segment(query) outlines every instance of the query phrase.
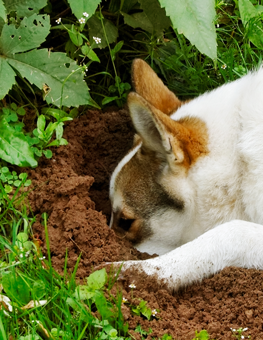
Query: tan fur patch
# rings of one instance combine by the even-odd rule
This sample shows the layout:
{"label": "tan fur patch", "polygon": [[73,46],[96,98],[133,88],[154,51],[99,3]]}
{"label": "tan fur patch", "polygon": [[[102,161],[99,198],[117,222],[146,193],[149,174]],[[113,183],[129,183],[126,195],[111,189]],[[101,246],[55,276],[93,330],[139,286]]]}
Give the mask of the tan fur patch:
{"label": "tan fur patch", "polygon": [[165,126],[167,130],[175,139],[171,140],[171,146],[175,154],[178,147],[181,148],[184,154],[183,166],[188,169],[195,163],[200,156],[207,155],[208,151],[208,134],[206,124],[200,119],[196,117],[185,117],[177,121],[171,119],[162,113],[158,112],[158,117],[162,122]]}
{"label": "tan fur patch", "polygon": [[151,104],[164,113],[169,115],[175,112],[183,103],[177,98],[175,94],[168,89],[163,83],[162,81],[147,63],[141,59],[135,59],[132,66],[132,79],[135,91],[145,99]]}
{"label": "tan fur patch", "polygon": [[[152,105],[139,95],[137,93],[131,92],[128,97],[128,103],[131,112],[131,116],[134,121],[132,110],[136,111],[141,109],[149,112],[156,125],[161,131],[158,132],[164,136],[169,136],[169,140],[171,148],[175,157],[175,162],[183,166],[188,170],[196,161],[201,156],[207,155],[208,151],[208,133],[206,125],[200,118],[194,117],[185,117],[177,121],[172,119],[167,115],[160,111],[159,109]],[[141,135],[143,140],[145,136]],[[162,143],[160,139],[159,143]]]}

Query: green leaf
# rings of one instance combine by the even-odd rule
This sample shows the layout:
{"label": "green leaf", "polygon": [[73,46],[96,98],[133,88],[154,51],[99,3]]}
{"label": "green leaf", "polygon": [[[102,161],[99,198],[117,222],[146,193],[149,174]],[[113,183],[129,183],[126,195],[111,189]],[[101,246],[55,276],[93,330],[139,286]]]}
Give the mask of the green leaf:
{"label": "green leaf", "polygon": [[58,140],[62,138],[63,134],[63,129],[64,123],[62,122],[60,122],[56,128],[55,131],[56,129],[56,139],[58,139]]}
{"label": "green leaf", "polygon": [[32,181],[30,180],[26,180],[26,182],[24,184],[25,187],[27,187],[31,185]]}
{"label": "green leaf", "polygon": [[169,17],[167,17],[164,9],[160,7],[158,0],[139,0],[139,1],[144,12],[148,19],[151,23],[154,30],[150,33],[156,32],[158,35],[162,34],[162,31],[170,26],[171,24]]}
{"label": "green leaf", "polygon": [[43,150],[43,155],[44,153],[45,157],[49,159],[52,158],[53,153],[52,152],[51,150]]}
{"label": "green leaf", "polygon": [[217,53],[216,32],[214,22],[216,13],[215,10],[215,1],[209,0],[159,0],[162,7],[165,7],[166,14],[169,15],[173,25],[177,29],[179,34],[184,34],[189,39],[191,43],[197,47],[200,52],[205,54],[212,59],[216,59]]}
{"label": "green leaf", "polygon": [[116,55],[121,49],[123,45],[124,41],[119,41],[111,51],[110,51],[112,56],[113,62],[115,59]]}
{"label": "green leaf", "polygon": [[[107,46],[107,42],[104,35],[104,31],[100,19],[94,15],[88,22],[89,30],[89,37],[91,42],[93,39],[93,37],[97,37],[101,39],[101,43],[97,44],[96,45],[95,47],[103,48]],[[109,44],[116,41],[116,40],[118,36],[118,30],[116,26],[110,21],[106,19],[103,19],[103,22],[105,30]]]}
{"label": "green leaf", "polygon": [[47,0],[4,0],[5,5],[7,13],[8,14],[11,12],[15,11],[19,17],[28,17],[32,15],[33,14],[38,13],[40,9],[46,6],[47,2]]}
{"label": "green leaf", "polygon": [[251,0],[239,0],[238,2],[241,19],[244,26],[248,23],[249,20],[259,15],[260,13],[253,5],[250,1]]}
{"label": "green leaf", "polygon": [[105,268],[102,269],[94,272],[95,273],[90,274],[88,278],[87,279],[88,286],[90,290],[94,290],[103,288],[106,282],[107,278],[107,274]]}
{"label": "green leaf", "polygon": [[15,83],[15,75],[16,75],[12,67],[10,67],[6,60],[0,57],[0,79],[2,79],[5,81],[1,81],[0,84],[0,100],[4,98],[5,96],[9,91]]}
{"label": "green leaf", "polygon": [[20,173],[18,177],[20,178],[18,179],[25,180],[27,177],[27,173]]}
{"label": "green leaf", "polygon": [[5,22],[7,21],[6,10],[5,6],[4,5],[2,0],[0,0],[0,16]]}
{"label": "green leaf", "polygon": [[102,318],[103,319],[108,320],[114,317],[113,308],[113,306],[107,300],[104,295],[100,292],[96,290],[93,298],[98,311]]}
{"label": "green leaf", "polygon": [[26,251],[31,250],[33,247],[33,243],[31,241],[27,241],[23,243],[23,247],[25,250]]}
{"label": "green leaf", "polygon": [[[82,70],[76,64],[76,62],[67,57],[64,53],[56,52],[51,54],[46,48],[41,50],[35,50],[21,54],[14,55],[13,59],[7,58],[8,62],[17,70],[20,72],[21,76],[27,78],[32,84],[36,85],[39,89],[43,89],[46,84],[50,90],[45,96],[46,101],[57,106],[63,105],[68,107],[88,104],[97,107],[98,106],[90,97],[87,85],[83,80]],[[63,87],[62,102],[61,104],[61,97],[62,89]]]}
{"label": "green leaf", "polygon": [[23,107],[19,107],[17,111],[16,111],[18,115],[23,116],[27,113],[26,112],[24,108]]}
{"label": "green leaf", "polygon": [[94,0],[90,1],[84,0],[68,0],[69,3],[72,11],[74,15],[75,15],[77,19],[84,18],[86,17],[82,15],[85,12],[89,14],[89,16],[87,19],[88,19],[94,14],[96,9],[97,9],[98,5],[101,1],[102,0]]}
{"label": "green leaf", "polygon": [[135,13],[131,15],[121,12],[122,16],[123,14],[125,24],[126,24],[134,28],[135,28],[139,27],[148,32],[151,33],[153,32],[153,26],[144,12]]}
{"label": "green leaf", "polygon": [[199,332],[195,331],[195,339],[200,340],[209,340],[210,337],[207,331],[206,330],[202,330],[198,333]]}
{"label": "green leaf", "polygon": [[46,291],[46,287],[43,281],[39,280],[35,281],[34,281],[33,285],[32,294],[33,299],[39,300],[45,295]]}
{"label": "green leaf", "polygon": [[115,96],[113,97],[106,97],[103,99],[101,104],[104,105],[105,105],[119,98],[117,97],[119,96]]}
{"label": "green leaf", "polygon": [[9,171],[8,167],[2,167],[1,170],[2,173],[8,173]]}
{"label": "green leaf", "polygon": [[21,183],[21,181],[19,180],[15,180],[13,184],[15,185],[13,186],[19,187],[19,186]]}
{"label": "green leaf", "polygon": [[33,147],[31,148],[35,155],[39,157],[43,156],[42,155],[42,150],[41,150],[36,147]]}
{"label": "green leaf", "polygon": [[29,145],[24,134],[13,129],[8,123],[4,117],[0,117],[0,137],[1,135],[0,144],[0,157],[11,164],[15,164],[22,167],[26,167],[28,166],[33,167],[37,167],[37,162],[34,157],[32,150]]}
{"label": "green leaf", "polygon": [[83,40],[79,32],[80,31],[77,31],[74,25],[72,25],[71,30],[68,31],[68,33],[72,42],[74,42],[72,43],[78,47],[82,45],[83,44]]}
{"label": "green leaf", "polygon": [[100,62],[100,60],[97,55],[89,46],[85,45],[84,44],[81,48],[82,53],[90,59],[90,60]]}
{"label": "green leaf", "polygon": [[45,129],[46,124],[46,120],[44,115],[40,115],[38,118],[37,123],[37,128],[39,136],[43,136]]}
{"label": "green leaf", "polygon": [[11,300],[16,301],[19,305],[23,305],[29,302],[30,300],[30,293],[29,288],[26,282],[19,276],[15,275],[15,274],[10,272],[10,273],[3,275],[1,282],[3,286],[6,293]]}
{"label": "green leaf", "polygon": [[17,110],[17,104],[15,103],[11,103],[10,108],[15,111]]}
{"label": "green leaf", "polygon": [[151,309],[149,308],[144,308],[141,313],[143,314],[141,315],[143,315],[149,320],[150,320],[152,313]]}
{"label": "green leaf", "polygon": [[262,23],[260,19],[253,19],[253,18],[248,22],[247,29],[247,36],[250,41],[257,47],[260,49],[263,49],[263,27]]}
{"label": "green leaf", "polygon": [[12,192],[13,189],[12,186],[8,185],[6,185],[5,184],[4,189],[7,194],[11,192]]}
{"label": "green leaf", "polygon": [[18,117],[16,113],[12,111],[10,111],[10,113],[8,117],[6,117],[7,122],[11,122],[9,121],[13,122],[17,122],[18,121]]}
{"label": "green leaf", "polygon": [[20,24],[18,28],[13,24],[7,25],[6,23],[3,28],[0,39],[1,52],[6,56],[10,56],[12,57],[15,53],[22,52],[35,48],[41,45],[41,43],[45,41],[46,36],[49,34],[50,28],[50,21],[49,16],[45,15],[40,15],[34,14],[29,17],[24,17]]}
{"label": "green leaf", "polygon": [[22,243],[28,240],[28,234],[23,232],[20,232],[17,236],[17,240]]}
{"label": "green leaf", "polygon": [[95,292],[95,291],[90,290],[88,286],[84,285],[83,285],[76,287],[75,291],[73,295],[76,298],[80,300],[86,300],[90,299],[94,296]]}

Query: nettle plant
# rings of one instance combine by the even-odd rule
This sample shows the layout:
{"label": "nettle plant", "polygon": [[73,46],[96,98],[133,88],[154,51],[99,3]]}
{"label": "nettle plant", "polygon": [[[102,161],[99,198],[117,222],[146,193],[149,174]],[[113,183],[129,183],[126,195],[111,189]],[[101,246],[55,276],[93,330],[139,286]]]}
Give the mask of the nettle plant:
{"label": "nettle plant", "polygon": [[[75,61],[67,57],[65,53],[53,52],[45,48],[37,49],[45,40],[50,31],[50,17],[45,14],[38,14],[39,10],[46,6],[48,0],[29,0],[15,1],[5,0],[4,2],[0,1],[0,75],[1,79],[0,90],[0,99],[4,99],[0,108],[0,158],[9,163],[24,167],[36,167],[38,159],[43,154],[49,159],[53,153],[47,148],[67,144],[66,140],[62,138],[64,122],[72,119],[73,114],[66,108],[71,106],[88,105],[97,106],[90,96],[88,87],[83,79],[87,65],[78,66]],[[28,105],[33,106],[38,117],[36,129],[28,132],[24,123],[24,118]],[[30,98],[40,92],[42,92],[43,98],[47,103],[53,106],[49,109],[43,110],[41,116]],[[27,101],[28,104],[19,107],[14,102],[10,105],[6,104],[5,97],[9,92],[12,88],[12,97],[21,102]],[[54,106],[60,108],[55,110]],[[55,140],[50,140],[55,136]],[[47,125],[46,120],[50,121]]]}

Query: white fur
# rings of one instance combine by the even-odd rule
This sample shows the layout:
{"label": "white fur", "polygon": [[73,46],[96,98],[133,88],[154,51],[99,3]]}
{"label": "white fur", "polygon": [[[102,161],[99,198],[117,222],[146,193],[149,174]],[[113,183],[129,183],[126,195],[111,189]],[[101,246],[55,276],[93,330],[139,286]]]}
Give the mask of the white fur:
{"label": "white fur", "polygon": [[263,269],[263,226],[245,221],[235,220],[221,225],[203,234],[193,241],[186,244],[166,254],[156,258],[143,261],[129,261],[124,263],[122,269],[124,271],[129,268],[133,267],[144,272],[149,275],[158,275],[158,279],[163,280],[162,283],[166,283],[168,289],[175,290],[191,283],[200,281],[205,277],[209,276],[216,273],[226,267],[231,266],[246,268],[250,268]]}
{"label": "white fur", "polygon": [[[145,261],[130,261],[124,264],[124,269],[133,266],[143,270],[148,274],[157,274],[160,279],[164,279],[170,288],[176,289],[183,285],[196,281],[215,273],[227,266],[233,266],[263,269],[263,211],[263,68],[258,71],[251,73],[242,78],[203,95],[184,105],[170,117],[175,120],[188,116],[197,117],[204,121],[207,127],[209,136],[208,155],[199,159],[190,169],[185,181],[168,173],[166,177],[162,177],[162,185],[168,187],[171,192],[179,192],[185,204],[184,215],[179,217],[179,213],[168,211],[163,214],[159,212],[150,221],[155,233],[137,247],[142,251],[163,253],[170,252],[157,258]],[[115,178],[120,169],[131,157],[127,155],[114,172]],[[182,247],[170,251],[178,246]]]}

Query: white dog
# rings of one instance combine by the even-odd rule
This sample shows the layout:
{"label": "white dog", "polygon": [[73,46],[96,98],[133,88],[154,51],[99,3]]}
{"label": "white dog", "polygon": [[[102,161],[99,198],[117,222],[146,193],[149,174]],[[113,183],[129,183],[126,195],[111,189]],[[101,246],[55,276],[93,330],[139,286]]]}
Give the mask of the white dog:
{"label": "white dog", "polygon": [[240,79],[222,86],[191,101],[181,102],[162,82],[150,67],[143,61],[138,59],[133,62],[132,75],[135,92],[129,93],[128,104],[132,120],[137,133],[133,147],[117,166],[112,176],[110,184],[110,197],[112,205],[111,227],[123,231],[128,239],[134,242],[136,248],[142,251],[162,255],[157,258],[144,261],[129,261],[124,264],[124,270],[132,266],[149,274],[157,274],[158,278],[164,280],[170,289],[175,289],[213,274],[228,266],[263,269],[263,199],[263,68]]}

